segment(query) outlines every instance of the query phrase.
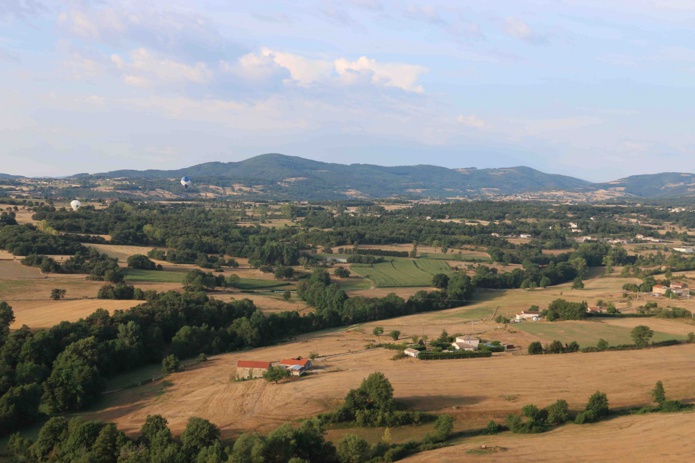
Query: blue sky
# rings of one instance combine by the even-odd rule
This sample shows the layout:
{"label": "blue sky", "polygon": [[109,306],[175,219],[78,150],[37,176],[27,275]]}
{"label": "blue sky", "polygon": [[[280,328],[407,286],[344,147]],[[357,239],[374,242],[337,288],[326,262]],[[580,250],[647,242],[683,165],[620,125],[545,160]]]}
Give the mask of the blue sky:
{"label": "blue sky", "polygon": [[123,168],[179,168],[208,161],[236,161],[271,151],[330,162],[393,165],[430,164],[452,167],[502,167],[522,165],[602,182],[634,174],[695,170],[695,2],[689,0],[499,0],[454,1],[326,0],[253,2],[229,0],[64,0],[1,0],[0,15],[0,172],[34,176],[100,172]]}

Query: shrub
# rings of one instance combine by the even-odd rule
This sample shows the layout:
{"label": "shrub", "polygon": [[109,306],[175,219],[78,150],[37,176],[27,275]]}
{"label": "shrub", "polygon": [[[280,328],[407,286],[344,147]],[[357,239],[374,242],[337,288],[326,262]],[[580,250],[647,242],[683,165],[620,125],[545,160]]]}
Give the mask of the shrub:
{"label": "shrub", "polygon": [[171,354],[163,359],[162,364],[162,369],[164,374],[168,374],[180,371],[180,362],[178,358],[173,354]]}

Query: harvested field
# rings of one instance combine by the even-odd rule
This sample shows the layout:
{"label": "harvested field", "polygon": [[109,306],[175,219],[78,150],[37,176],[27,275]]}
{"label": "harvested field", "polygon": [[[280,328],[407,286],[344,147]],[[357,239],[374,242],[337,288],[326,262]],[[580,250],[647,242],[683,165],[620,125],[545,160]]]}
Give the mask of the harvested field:
{"label": "harvested field", "polygon": [[[690,461],[695,453],[695,441],[692,437],[692,431],[695,427],[695,413],[679,413],[675,414],[657,414],[621,417],[585,426],[567,425],[547,433],[534,435],[516,435],[509,433],[493,436],[484,436],[467,439],[459,445],[414,455],[401,461],[409,463],[451,463],[464,461],[489,462],[527,463],[572,461],[578,463],[597,463],[601,462],[626,463],[651,461],[661,463]],[[498,453],[482,454],[467,454],[468,450],[479,451],[482,445],[488,447],[501,447],[506,449]]]}
{"label": "harvested field", "polygon": [[89,243],[84,245],[98,250],[99,252],[104,253],[110,256],[118,259],[121,264],[125,264],[129,256],[139,254],[146,255],[153,247],[119,245],[103,244],[95,244]]}
{"label": "harvested field", "polygon": [[42,279],[46,278],[40,271],[38,268],[30,267],[24,265],[19,262],[19,260],[0,260],[0,280],[27,280]]}
{"label": "harvested field", "polygon": [[21,301],[8,301],[12,307],[15,315],[15,321],[11,327],[15,329],[25,325],[33,329],[51,327],[63,321],[76,321],[89,315],[101,308],[112,312],[118,309],[126,310],[143,302],[142,301],[132,300],[104,300],[90,299],[53,301],[46,298],[45,300]]}
{"label": "harvested field", "polygon": [[[159,413],[168,419],[174,432],[180,433],[190,416],[200,416],[216,423],[227,437],[248,430],[269,431],[283,422],[311,416],[335,408],[350,388],[358,386],[362,379],[375,371],[382,371],[393,384],[396,397],[415,409],[428,412],[448,412],[457,418],[457,430],[483,428],[490,419],[501,420],[528,402],[543,407],[562,397],[574,411],[583,406],[590,395],[598,389],[607,393],[612,407],[643,405],[650,401],[649,392],[657,380],[662,380],[670,397],[695,402],[695,388],[691,373],[695,344],[627,352],[580,353],[551,356],[525,356],[497,355],[492,358],[426,362],[414,359],[392,360],[393,352],[381,349],[361,350],[372,338],[370,325],[363,325],[349,330],[331,330],[305,337],[296,342],[239,353],[220,355],[197,369],[169,376],[170,386],[163,387],[161,382],[114,394],[99,410],[88,414],[88,418],[113,420],[127,432],[136,432],[148,414]],[[317,359],[315,374],[276,385],[260,380],[233,382],[236,359],[275,360],[289,356],[308,356],[313,350],[325,357]],[[403,330],[403,339],[415,333]],[[393,326],[382,320],[387,331]]]}
{"label": "harvested field", "polygon": [[244,293],[235,292],[230,294],[226,293],[213,293],[209,295],[216,299],[227,302],[234,300],[250,299],[263,313],[272,313],[288,311],[296,311],[302,314],[315,310],[308,306],[295,295],[288,301],[284,300],[280,294]]}

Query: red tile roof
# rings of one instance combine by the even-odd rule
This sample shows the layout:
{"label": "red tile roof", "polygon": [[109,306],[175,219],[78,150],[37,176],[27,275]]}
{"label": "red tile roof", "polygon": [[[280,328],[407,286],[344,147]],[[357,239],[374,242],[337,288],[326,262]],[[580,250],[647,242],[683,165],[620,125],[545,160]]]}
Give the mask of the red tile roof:
{"label": "red tile roof", "polygon": [[237,363],[237,368],[252,368],[269,369],[270,367],[270,362],[261,361],[257,361],[239,360]]}
{"label": "red tile roof", "polygon": [[284,359],[280,361],[281,366],[282,365],[299,365],[303,367],[306,367],[307,363],[311,361],[308,359]]}

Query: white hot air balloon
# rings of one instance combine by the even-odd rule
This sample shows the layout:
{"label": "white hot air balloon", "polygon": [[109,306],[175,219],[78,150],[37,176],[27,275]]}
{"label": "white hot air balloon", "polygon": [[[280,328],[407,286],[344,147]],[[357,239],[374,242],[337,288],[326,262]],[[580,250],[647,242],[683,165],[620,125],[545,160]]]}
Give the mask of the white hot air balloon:
{"label": "white hot air balloon", "polygon": [[81,205],[80,201],[76,200],[73,200],[70,204],[70,205],[73,210],[73,211],[77,211],[81,206]]}
{"label": "white hot air balloon", "polygon": [[186,189],[192,184],[191,179],[187,176],[183,176],[185,177],[182,177],[180,182],[182,186]]}

